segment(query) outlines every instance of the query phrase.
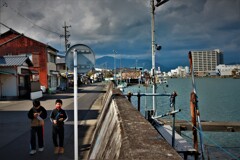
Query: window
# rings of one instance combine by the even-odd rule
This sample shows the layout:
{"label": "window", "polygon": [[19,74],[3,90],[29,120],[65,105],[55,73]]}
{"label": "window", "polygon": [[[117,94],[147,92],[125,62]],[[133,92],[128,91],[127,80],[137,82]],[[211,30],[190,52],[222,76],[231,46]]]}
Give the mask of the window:
{"label": "window", "polygon": [[19,76],[19,85],[20,87],[24,87],[25,83],[24,85],[24,76]]}
{"label": "window", "polygon": [[48,77],[48,82],[49,88],[52,88],[57,87],[57,76],[52,75]]}
{"label": "window", "polygon": [[55,55],[49,54],[49,62],[56,63],[56,60]]}

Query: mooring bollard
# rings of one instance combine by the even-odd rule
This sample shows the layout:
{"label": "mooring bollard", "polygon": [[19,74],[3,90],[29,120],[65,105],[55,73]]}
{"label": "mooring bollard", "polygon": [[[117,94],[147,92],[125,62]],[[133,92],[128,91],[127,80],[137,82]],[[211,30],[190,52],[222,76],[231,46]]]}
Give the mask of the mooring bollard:
{"label": "mooring bollard", "polygon": [[130,92],[128,92],[127,96],[130,103],[131,101],[131,96],[134,95]]}

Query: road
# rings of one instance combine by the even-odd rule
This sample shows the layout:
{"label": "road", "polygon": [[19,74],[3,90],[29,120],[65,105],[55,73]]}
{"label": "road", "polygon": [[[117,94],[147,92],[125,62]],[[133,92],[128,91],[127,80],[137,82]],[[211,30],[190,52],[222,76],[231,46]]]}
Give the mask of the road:
{"label": "road", "polygon": [[[48,112],[48,117],[45,121],[44,136],[45,144],[45,148],[43,152],[38,152],[32,156],[29,155],[30,143],[30,121],[27,116],[27,112],[32,106],[32,100],[20,100],[4,101],[0,101],[0,138],[1,136],[0,145],[0,154],[1,160],[11,160],[15,159],[22,160],[42,160],[40,159],[49,160],[70,160],[74,159],[74,128],[73,124],[74,116],[73,110],[74,106],[74,98],[73,91],[69,90],[68,92],[53,94],[45,94],[43,98],[40,99],[41,105],[45,107]],[[89,142],[91,140],[91,136],[94,130],[94,122],[92,126],[90,123],[96,121],[99,114],[99,110],[102,108],[90,108],[94,102],[104,92],[104,85],[100,83],[86,86],[78,87],[78,110],[79,128],[78,132],[79,142],[78,140],[79,148],[79,159],[86,159],[86,155],[91,145]],[[52,142],[51,131],[51,124],[49,118],[50,112],[55,106],[55,99],[63,99],[63,107],[67,112],[69,118],[65,125],[65,140],[64,144],[65,152],[63,155],[56,155],[53,153],[54,147]]]}

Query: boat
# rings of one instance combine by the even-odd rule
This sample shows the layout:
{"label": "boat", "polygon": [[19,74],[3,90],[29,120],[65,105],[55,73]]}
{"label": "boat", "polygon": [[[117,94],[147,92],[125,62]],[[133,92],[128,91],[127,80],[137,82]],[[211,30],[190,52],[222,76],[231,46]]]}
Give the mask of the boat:
{"label": "boat", "polygon": [[164,84],[168,83],[167,78],[160,75],[157,75],[156,79],[156,83],[163,84]]}
{"label": "boat", "polygon": [[121,91],[125,90],[123,89],[126,88],[128,84],[127,83],[122,81],[123,82],[121,82],[117,85],[117,89],[118,87]]}

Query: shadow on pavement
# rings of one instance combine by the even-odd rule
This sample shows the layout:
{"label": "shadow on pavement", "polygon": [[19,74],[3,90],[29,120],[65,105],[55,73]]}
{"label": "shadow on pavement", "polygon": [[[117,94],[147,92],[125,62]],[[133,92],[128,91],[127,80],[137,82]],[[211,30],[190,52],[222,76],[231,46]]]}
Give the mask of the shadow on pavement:
{"label": "shadow on pavement", "polygon": [[[65,140],[64,144],[65,152],[63,155],[55,155],[53,152],[54,148],[53,146],[51,132],[52,134],[52,126],[49,117],[51,111],[48,111],[48,116],[45,121],[44,134],[45,144],[45,148],[43,152],[37,152],[35,155],[31,156],[28,154],[30,149],[30,121],[27,116],[27,111],[5,111],[0,113],[1,120],[0,123],[1,130],[0,135],[1,139],[0,144],[0,151],[1,159],[6,160],[21,159],[28,160],[26,159],[33,160],[31,159],[38,160],[67,160],[74,159],[74,128],[73,124],[65,124]],[[85,156],[87,151],[89,151],[91,144],[84,142],[83,144],[83,140],[86,136],[90,136],[93,134],[92,125],[82,124],[84,125],[79,125],[78,129],[79,145],[79,158],[81,159]],[[78,110],[78,117],[79,121],[86,120],[90,120],[97,119],[99,112],[98,110]],[[66,110],[69,118],[68,121],[74,121],[74,110]]]}

